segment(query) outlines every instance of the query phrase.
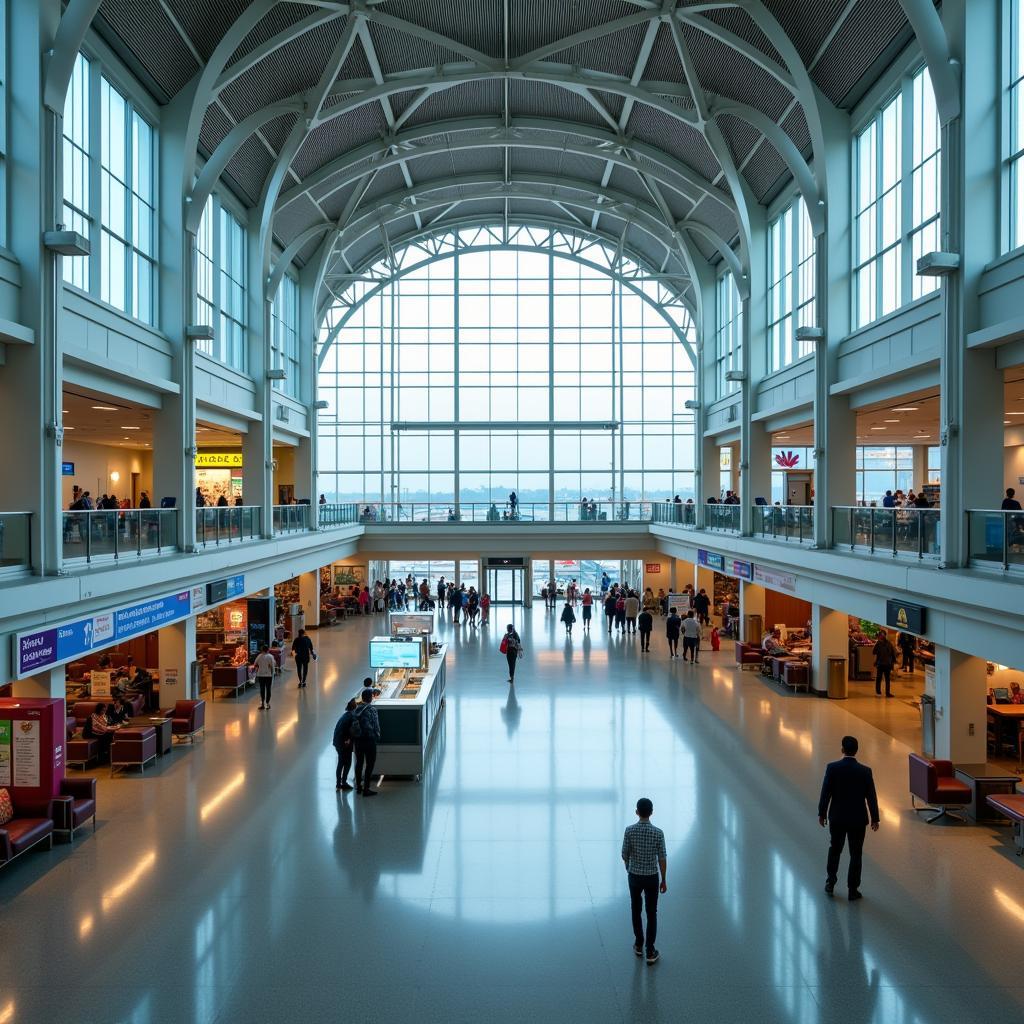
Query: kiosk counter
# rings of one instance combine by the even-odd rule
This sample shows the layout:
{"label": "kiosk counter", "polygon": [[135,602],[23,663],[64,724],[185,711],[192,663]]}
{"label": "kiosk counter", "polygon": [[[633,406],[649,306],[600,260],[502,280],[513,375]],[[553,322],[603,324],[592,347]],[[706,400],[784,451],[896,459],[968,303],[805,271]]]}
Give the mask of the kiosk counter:
{"label": "kiosk counter", "polygon": [[[374,700],[380,724],[381,738],[378,745],[375,771],[383,775],[419,777],[423,774],[427,752],[443,707],[446,681],[446,644],[430,646],[426,639],[397,640],[388,636],[371,639],[371,665],[374,670],[374,687],[381,692]],[[411,659],[412,648],[418,649],[416,657]]]}

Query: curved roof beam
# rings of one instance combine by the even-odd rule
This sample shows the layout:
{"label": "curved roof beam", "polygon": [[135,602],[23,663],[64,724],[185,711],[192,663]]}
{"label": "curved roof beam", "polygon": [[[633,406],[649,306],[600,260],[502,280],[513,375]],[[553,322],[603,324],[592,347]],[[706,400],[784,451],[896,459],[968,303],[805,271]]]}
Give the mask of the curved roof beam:
{"label": "curved roof beam", "polygon": [[444,49],[459,53],[468,60],[483,68],[499,69],[502,65],[500,61],[457,40],[432,31],[422,26],[391,15],[380,9],[366,9],[361,12],[367,21],[390,27],[407,34],[411,34],[422,40]]}
{"label": "curved roof beam", "polygon": [[[366,144],[331,161],[282,194],[277,205],[278,212],[305,194],[328,182],[332,188],[318,197],[321,201],[369,172],[359,165],[371,159],[373,170],[381,170],[404,161],[412,162],[422,157],[473,149],[510,147],[565,152],[611,162],[641,174],[631,156],[639,156],[692,185],[695,193],[712,198],[735,215],[735,206],[728,194],[674,158],[653,147],[622,138],[613,132],[575,123],[542,118],[513,118],[507,128],[500,117],[451,120],[427,124]],[[556,137],[548,143],[516,134],[527,130],[566,134],[589,139],[594,145],[585,146]],[[646,167],[641,171],[693,202],[693,196],[680,190],[667,174]],[[463,136],[416,149],[416,140],[438,136]]]}
{"label": "curved roof beam", "polygon": [[[633,220],[634,224],[670,252],[679,242],[671,225],[666,223],[657,209],[630,195],[592,183],[556,175],[524,173],[507,182],[503,174],[478,174],[452,177],[426,182],[380,197],[346,224],[340,226],[341,236],[338,242],[346,248],[380,226],[418,211],[422,213],[448,206],[455,202],[465,202],[492,197],[530,199],[592,210],[600,204],[603,212]],[[483,189],[468,195],[431,198],[436,192],[454,189]],[[558,190],[580,194],[563,196]]]}
{"label": "curved roof beam", "polygon": [[348,6],[344,5],[340,8],[318,10],[278,33],[240,58],[224,70],[217,79],[212,89],[212,96],[216,96],[234,81],[250,70],[264,59],[309,31],[329,22],[345,16],[348,12]]}
{"label": "curved roof beam", "polygon": [[[668,316],[663,307],[657,303],[630,277],[594,261],[587,260],[579,255],[542,246],[517,244],[513,241],[508,244],[468,245],[433,255],[412,263],[383,278],[350,306],[347,313],[331,329],[318,354],[318,366],[322,364],[329,349],[348,320],[355,311],[394,281],[430,263],[452,258],[461,253],[512,249],[537,252],[553,252],[558,256],[595,269],[619,281],[658,311],[673,331],[696,366],[696,354],[683,329]],[[566,228],[564,223],[552,222],[549,227],[582,237],[597,237],[612,249],[618,245],[615,239],[594,230]],[[402,249],[418,239],[439,232],[417,231],[396,239],[393,248]],[[486,223],[473,218],[466,218],[464,226],[486,226]],[[693,311],[689,302],[679,295],[679,300],[693,320]],[[531,220],[523,222],[523,226],[548,226]],[[645,269],[644,263],[637,263],[641,269]],[[317,323],[322,324],[323,315]]]}
{"label": "curved roof beam", "polygon": [[749,298],[749,283],[739,259],[729,243],[710,228],[698,222],[688,221],[681,221],[676,226],[678,231],[701,235],[712,243],[732,272],[738,289],[742,298]]}
{"label": "curved roof beam", "polygon": [[595,25],[589,28],[536,48],[510,62],[509,68],[520,70],[543,61],[548,57],[572,47],[599,39],[631,27],[657,19],[661,13],[658,8],[651,8],[607,22]]}
{"label": "curved roof beam", "polygon": [[87,32],[101,4],[101,0],[69,0],[56,31],[50,55],[45,67],[45,78],[43,92],[43,102],[50,110],[59,115],[63,114],[66,96],[76,59]]}
{"label": "curved roof beam", "polygon": [[323,106],[328,93],[339,74],[363,25],[362,14],[356,13],[349,18],[342,33],[327,60],[316,85],[308,92],[303,115],[293,126],[266,179],[260,201],[259,237],[263,256],[262,275],[268,275],[271,259],[271,227],[274,209],[283,181],[293,160],[312,131],[319,126]]}
{"label": "curved roof beam", "polygon": [[[224,34],[203,69],[187,88],[191,89],[193,94],[185,131],[182,190],[182,196],[187,204],[195,178],[200,130],[207,110],[215,98],[214,87],[228,61],[249,33],[276,4],[277,0],[252,0]],[[195,218],[195,225],[187,229],[192,232],[196,230],[199,218]]]}
{"label": "curved roof beam", "polygon": [[[678,21],[671,13],[663,17],[669,26],[675,47],[698,114],[698,125],[719,164],[737,205],[741,254],[744,267],[749,269],[749,252],[752,236],[747,187],[739,172],[726,141],[714,120],[710,115],[706,98]],[[743,281],[749,276],[746,272],[739,277]]]}
{"label": "curved roof beam", "polygon": [[821,197],[816,180],[809,166],[789,136],[770,118],[751,106],[716,96],[708,110],[713,118],[723,114],[729,114],[747,122],[759,130],[776,149],[785,162],[804,197],[809,218],[815,234],[820,234],[824,227],[824,210],[819,203]]}
{"label": "curved roof beam", "polygon": [[332,225],[325,223],[320,223],[304,230],[295,237],[284,250],[278,259],[266,281],[264,296],[267,301],[272,301],[276,294],[281,281],[286,271],[298,253],[309,241],[332,230]]}
{"label": "curved roof beam", "polygon": [[960,83],[960,66],[951,57],[948,39],[939,13],[931,0],[901,0],[901,5],[924,54],[936,99],[936,105],[941,124],[944,125],[961,114]]}
{"label": "curved roof beam", "polygon": [[187,208],[185,220],[186,230],[193,233],[197,231],[205,206],[221,175],[233,156],[245,141],[267,123],[287,113],[302,113],[306,107],[301,96],[258,109],[234,126],[210,156],[186,197]]}

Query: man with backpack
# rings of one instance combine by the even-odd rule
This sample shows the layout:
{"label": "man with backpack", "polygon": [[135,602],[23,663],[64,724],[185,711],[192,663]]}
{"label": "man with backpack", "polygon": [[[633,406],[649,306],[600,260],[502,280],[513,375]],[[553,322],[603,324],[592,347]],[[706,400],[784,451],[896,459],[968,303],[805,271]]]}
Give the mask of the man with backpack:
{"label": "man with backpack", "polygon": [[372,678],[366,677],[360,703],[354,708],[349,728],[355,751],[355,791],[365,797],[377,796],[370,788],[377,751],[377,744],[381,735],[377,711],[372,705],[373,697]]}
{"label": "man with backpack", "polygon": [[304,628],[300,628],[291,648],[295,662],[298,680],[298,688],[306,687],[306,681],[311,657],[315,661],[317,656],[312,643]]}

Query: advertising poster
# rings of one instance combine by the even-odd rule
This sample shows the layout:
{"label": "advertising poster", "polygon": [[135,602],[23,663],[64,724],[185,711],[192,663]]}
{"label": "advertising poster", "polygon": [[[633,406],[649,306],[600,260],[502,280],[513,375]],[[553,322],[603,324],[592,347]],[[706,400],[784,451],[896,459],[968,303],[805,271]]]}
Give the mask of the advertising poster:
{"label": "advertising poster", "polygon": [[111,694],[111,681],[112,673],[108,670],[92,670],[90,677],[90,695],[93,699],[100,697],[109,697]]}
{"label": "advertising poster", "polygon": [[12,722],[4,719],[0,724],[0,787],[10,787],[12,782],[11,765],[11,749],[12,735],[11,730]]}
{"label": "advertising poster", "polygon": [[334,582],[337,587],[357,585],[361,587],[365,584],[367,576],[367,566],[360,564],[345,564],[335,563],[333,567],[334,571]]}
{"label": "advertising poster", "polygon": [[690,602],[688,594],[682,593],[670,593],[668,596],[668,609],[674,608],[679,616],[684,616],[687,611],[690,610]]}
{"label": "advertising poster", "polygon": [[32,720],[20,720],[12,723],[13,727],[13,786],[18,787],[27,787],[34,788],[40,786],[40,722]]}

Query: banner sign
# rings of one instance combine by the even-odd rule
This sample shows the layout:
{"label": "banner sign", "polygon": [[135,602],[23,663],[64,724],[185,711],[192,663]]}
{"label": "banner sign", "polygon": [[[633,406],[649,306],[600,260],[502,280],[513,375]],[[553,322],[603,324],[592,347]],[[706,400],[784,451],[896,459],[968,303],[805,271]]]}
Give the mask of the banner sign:
{"label": "banner sign", "polygon": [[753,565],[749,562],[737,560],[732,560],[731,565],[731,574],[736,577],[749,581],[753,580]]}
{"label": "banner sign", "polygon": [[0,787],[9,788],[12,783],[11,763],[12,727],[12,722],[4,719],[0,724]]}
{"label": "banner sign", "polygon": [[698,564],[702,565],[724,573],[724,556],[720,554],[707,551],[703,549],[698,549]]}
{"label": "banner sign", "polygon": [[645,563],[645,572],[649,574],[661,574],[661,563]]}
{"label": "banner sign", "polygon": [[92,651],[153,630],[186,617],[191,613],[191,594],[187,591],[135,604],[56,626],[19,633],[14,637],[16,678],[21,678],[75,659]]}
{"label": "banner sign", "polygon": [[922,636],[926,630],[926,610],[925,606],[887,599],[886,608],[886,624],[891,627]]}
{"label": "banner sign", "polygon": [[197,451],[195,458],[195,468],[241,468],[243,464],[241,452],[227,452]]}
{"label": "banner sign", "polygon": [[23,719],[13,722],[13,743],[12,750],[14,767],[13,774],[13,786],[18,787],[40,787],[40,721]]}
{"label": "banner sign", "polygon": [[796,588],[796,579],[794,575],[765,568],[755,564],[752,568],[752,580],[771,589],[784,590],[795,592]]}

